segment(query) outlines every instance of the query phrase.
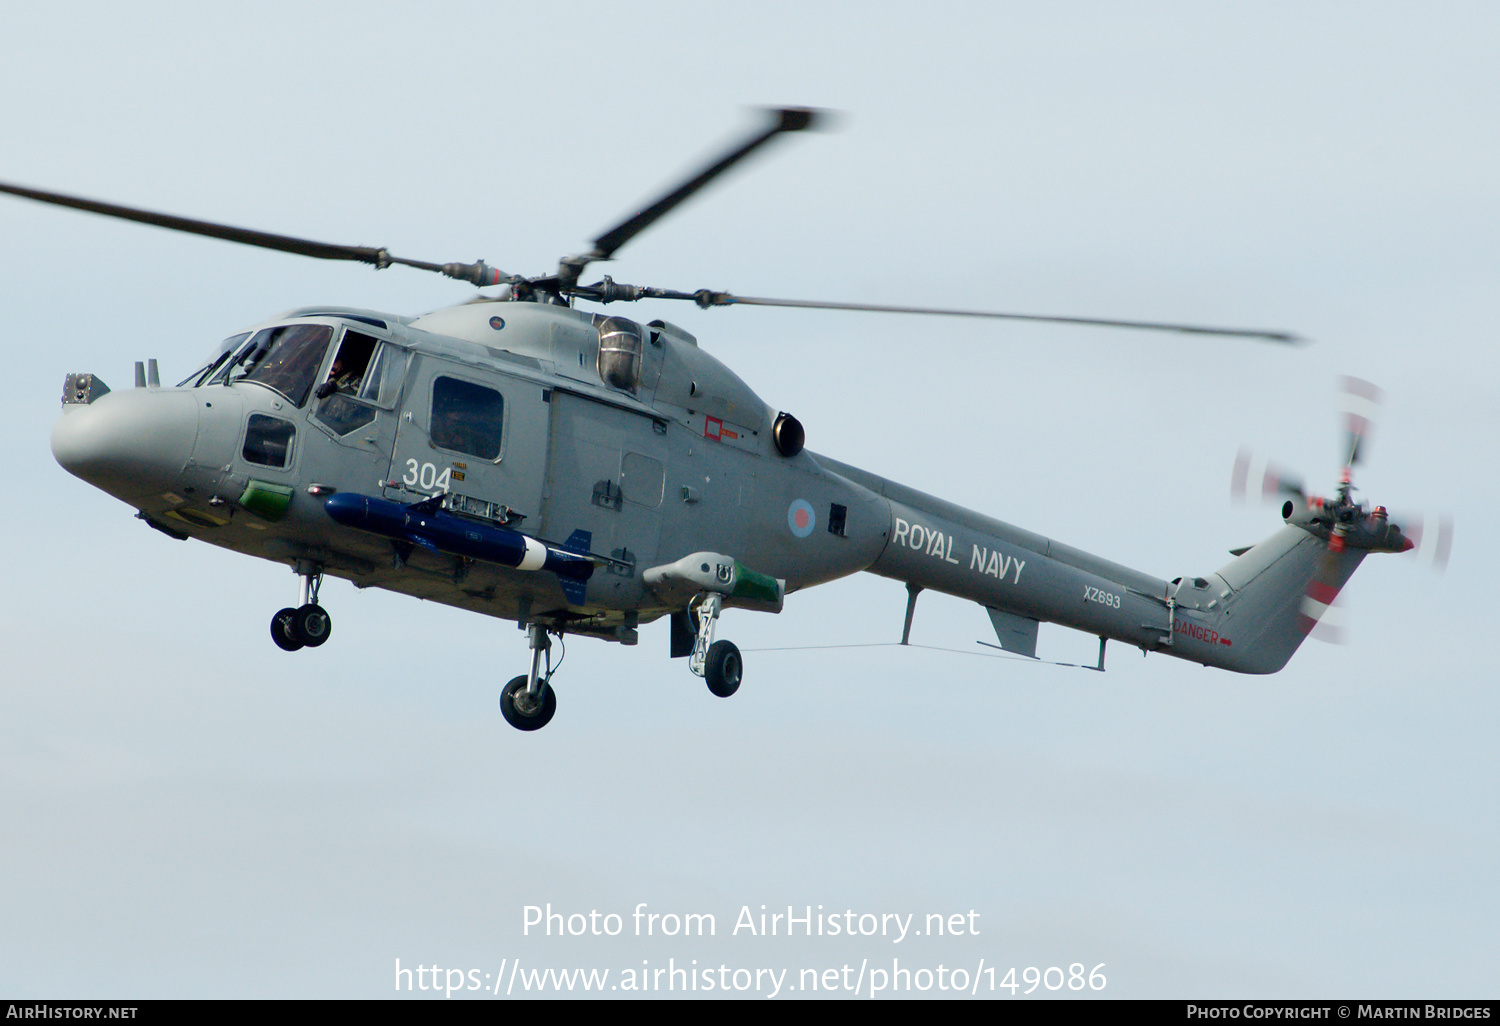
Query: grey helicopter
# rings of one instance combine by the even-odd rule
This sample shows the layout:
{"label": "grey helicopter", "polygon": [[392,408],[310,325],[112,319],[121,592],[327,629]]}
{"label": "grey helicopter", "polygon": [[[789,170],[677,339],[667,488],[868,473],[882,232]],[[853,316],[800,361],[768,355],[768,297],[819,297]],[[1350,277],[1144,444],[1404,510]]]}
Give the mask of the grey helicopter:
{"label": "grey helicopter", "polygon": [[482,262],[437,264],[397,257],[382,248],[327,244],[0,183],[0,191],[38,201],[303,256],[423,269],[500,292],[416,317],[340,307],[297,308],[229,336],[175,387],[163,387],[155,360],[136,364],[134,388],[112,390],[94,373],[68,373],[51,445],[62,468],[132,506],[143,523],[176,540],[194,539],[292,567],[300,582],[296,602],[270,617],[271,640],[289,653],[329,641],[333,621],[319,599],[324,578],[336,577],[516,622],[529,636],[530,669],[504,685],[499,702],[506,721],[525,732],[547,725],[556,711],[551,638],[575,635],[635,645],[641,625],[668,618],[670,650],[720,698],[734,695],[744,675],[739,648],[714,634],[724,608],[781,612],[787,593],[865,571],[904,582],[908,592],[902,642],[908,642],[918,594],[928,589],[980,603],[989,613],[1000,650],[1034,659],[1043,620],[1098,636],[1101,671],[1108,640],[1238,673],[1265,674],[1281,670],[1368,553],[1410,551],[1415,543],[1383,508],[1354,501],[1351,480],[1363,431],[1352,421],[1342,477],[1332,499],[1315,498],[1265,471],[1255,485],[1285,498],[1280,529],[1212,574],[1166,579],[1139,572],[808,450],[802,423],[764,400],[679,326],[581,310],[578,305],[653,300],[996,318],[1296,342],[1287,332],[981,311],[745,297],[714,290],[678,291],[581,277],[706,185],[777,137],[813,127],[821,112],[792,108],[768,111],[769,124],[542,276],[509,274]]}

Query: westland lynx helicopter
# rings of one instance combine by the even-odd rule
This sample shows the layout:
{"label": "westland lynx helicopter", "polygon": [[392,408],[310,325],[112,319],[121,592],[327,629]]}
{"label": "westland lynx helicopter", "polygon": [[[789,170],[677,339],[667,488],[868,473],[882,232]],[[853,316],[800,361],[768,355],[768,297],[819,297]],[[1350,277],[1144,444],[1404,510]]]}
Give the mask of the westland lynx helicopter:
{"label": "westland lynx helicopter", "polygon": [[135,507],[144,523],[175,539],[192,538],[291,566],[300,578],[300,597],[270,619],[271,640],[287,652],[325,644],[332,631],[319,586],[330,575],[517,622],[529,631],[530,669],[502,689],[501,712],[519,730],[540,729],[556,712],[550,637],[574,634],[634,645],[640,624],[670,618],[670,656],[683,657],[715,696],[730,697],[740,685],[743,663],[733,642],[714,639],[716,620],[728,606],[779,613],[787,593],[865,570],[907,583],[906,635],[923,588],[973,600],[988,609],[1001,649],[1035,659],[1039,621],[1055,622],[1100,637],[1099,670],[1108,639],[1245,674],[1279,671],[1367,553],[1407,551],[1413,544],[1380,506],[1370,510],[1350,498],[1354,443],[1335,499],[1286,501],[1283,528],[1211,575],[1167,580],[1140,573],[807,450],[798,418],[769,405],[685,331],[669,323],[584,312],[574,304],[658,299],[696,302],[701,308],[745,304],[991,317],[1290,340],[1282,333],[1141,322],[753,298],[706,290],[688,292],[580,279],[590,263],[603,260],[719,175],[774,138],[812,126],[817,112],[785,108],[743,143],[542,276],[509,275],[482,262],[434,264],[392,256],[386,249],[332,245],[11,186],[0,189],[36,200],[304,256],[416,267],[503,292],[416,318],[333,306],[298,309],[232,335],[176,387],[161,387],[155,363],[136,365],[134,389],[112,391],[93,373],[68,374],[51,447],[64,469]]}

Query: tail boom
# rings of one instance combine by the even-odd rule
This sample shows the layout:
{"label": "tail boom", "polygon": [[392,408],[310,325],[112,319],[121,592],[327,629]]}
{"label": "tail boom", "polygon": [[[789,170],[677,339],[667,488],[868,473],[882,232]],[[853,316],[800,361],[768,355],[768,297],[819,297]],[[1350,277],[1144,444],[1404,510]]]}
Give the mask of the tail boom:
{"label": "tail boom", "polygon": [[1001,645],[1034,656],[1035,624],[1046,621],[1140,648],[1236,672],[1266,675],[1280,670],[1307,636],[1326,606],[1371,549],[1351,545],[1336,553],[1319,531],[1291,522],[1211,575],[1170,581],[1145,574],[820,456],[821,464],[884,497],[891,518],[886,544],[867,570],[905,583],[912,589],[930,589],[979,603],[992,611]]}

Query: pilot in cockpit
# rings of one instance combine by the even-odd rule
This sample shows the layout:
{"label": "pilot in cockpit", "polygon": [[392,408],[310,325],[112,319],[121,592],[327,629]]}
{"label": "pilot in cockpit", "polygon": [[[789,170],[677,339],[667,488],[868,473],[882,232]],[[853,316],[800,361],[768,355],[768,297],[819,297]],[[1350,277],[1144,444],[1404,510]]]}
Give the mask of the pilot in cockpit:
{"label": "pilot in cockpit", "polygon": [[351,395],[358,393],[377,341],[373,338],[353,331],[346,331],[343,342],[333,360],[327,379],[317,388],[316,394],[319,399],[324,399],[336,393]]}
{"label": "pilot in cockpit", "polygon": [[335,358],[327,378],[318,388],[316,394],[318,398],[323,399],[335,393],[353,394],[357,392],[363,376],[362,369],[346,369],[344,365],[344,355],[342,350]]}

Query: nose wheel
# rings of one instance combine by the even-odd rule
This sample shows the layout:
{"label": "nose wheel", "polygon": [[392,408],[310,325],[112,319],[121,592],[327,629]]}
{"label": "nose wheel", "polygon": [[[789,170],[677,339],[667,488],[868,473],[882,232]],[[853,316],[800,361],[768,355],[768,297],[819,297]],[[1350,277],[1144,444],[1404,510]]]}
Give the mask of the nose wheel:
{"label": "nose wheel", "polygon": [[304,647],[319,647],[331,636],[331,616],[316,602],[323,577],[317,566],[298,564],[298,572],[301,577],[300,606],[282,608],[271,618],[270,631],[274,644],[286,651],[296,651]]}
{"label": "nose wheel", "polygon": [[293,633],[292,622],[297,612],[295,608],[287,607],[279,611],[273,616],[270,626],[271,637],[276,645],[285,651],[297,651],[306,644]]}
{"label": "nose wheel", "polygon": [[502,714],[509,724],[522,731],[538,730],[549,723],[556,711],[556,697],[549,681],[555,669],[550,660],[551,643],[544,625],[532,623],[528,627],[532,659],[530,674],[515,677],[503,689],[499,701]]}
{"label": "nose wheel", "polygon": [[556,698],[554,690],[544,680],[535,696],[528,689],[528,675],[521,675],[512,679],[503,690],[500,697],[501,712],[507,722],[517,729],[524,731],[537,730],[549,723],[556,711]]}

